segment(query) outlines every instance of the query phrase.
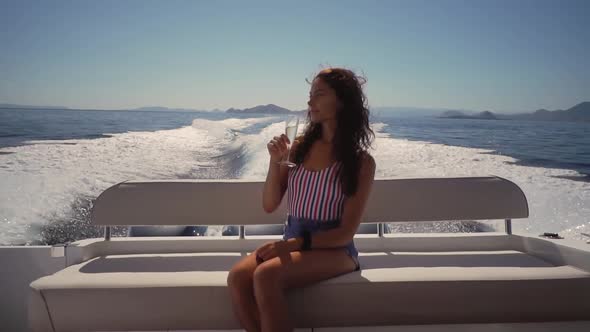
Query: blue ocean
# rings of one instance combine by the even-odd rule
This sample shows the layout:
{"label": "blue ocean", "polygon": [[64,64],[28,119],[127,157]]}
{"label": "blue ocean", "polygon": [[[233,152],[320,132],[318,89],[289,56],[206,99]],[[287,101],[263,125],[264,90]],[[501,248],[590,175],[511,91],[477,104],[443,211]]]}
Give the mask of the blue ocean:
{"label": "blue ocean", "polygon": [[[101,230],[89,224],[89,210],[93,199],[110,186],[125,180],[160,179],[238,178],[264,180],[268,165],[267,141],[284,131],[284,116],[232,114],[216,112],[0,109],[0,245],[52,244],[102,235]],[[589,123],[500,120],[449,119],[380,114],[371,116],[372,129],[377,133],[372,152],[377,162],[377,178],[498,175],[511,180],[523,189],[529,201],[531,217],[514,222],[513,229],[529,233],[551,231],[577,238],[590,229],[590,147],[587,134],[590,128]],[[425,224],[392,225],[391,231],[419,232],[424,231],[469,231],[462,228],[465,224],[449,223],[445,229],[428,229]],[[225,230],[210,226],[202,235],[217,235]]]}

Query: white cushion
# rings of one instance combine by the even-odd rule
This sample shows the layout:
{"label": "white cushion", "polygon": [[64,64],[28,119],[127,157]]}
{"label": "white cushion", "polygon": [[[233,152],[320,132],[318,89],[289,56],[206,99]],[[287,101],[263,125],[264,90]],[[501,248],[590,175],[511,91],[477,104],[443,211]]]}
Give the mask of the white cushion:
{"label": "white cushion", "polygon": [[[556,266],[530,255],[516,251],[500,251],[432,252],[360,252],[361,270],[320,282],[305,288],[290,290],[287,294],[291,312],[298,327],[347,326],[371,325],[540,321],[590,319],[590,274],[568,265]],[[101,256],[66,268],[52,275],[41,278],[31,283],[31,303],[46,303],[47,313],[42,305],[31,306],[30,327],[41,326],[50,319],[56,331],[101,330],[231,329],[240,327],[233,316],[226,281],[229,269],[244,253],[179,253],[173,254],[142,254]]]}

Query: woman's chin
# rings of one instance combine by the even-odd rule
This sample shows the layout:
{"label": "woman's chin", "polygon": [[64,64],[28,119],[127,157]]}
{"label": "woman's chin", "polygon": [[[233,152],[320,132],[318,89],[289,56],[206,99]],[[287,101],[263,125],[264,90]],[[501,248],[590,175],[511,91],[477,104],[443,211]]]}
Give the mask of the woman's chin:
{"label": "woman's chin", "polygon": [[320,123],[321,121],[321,120],[318,114],[314,112],[311,112],[310,115],[310,121],[313,123]]}

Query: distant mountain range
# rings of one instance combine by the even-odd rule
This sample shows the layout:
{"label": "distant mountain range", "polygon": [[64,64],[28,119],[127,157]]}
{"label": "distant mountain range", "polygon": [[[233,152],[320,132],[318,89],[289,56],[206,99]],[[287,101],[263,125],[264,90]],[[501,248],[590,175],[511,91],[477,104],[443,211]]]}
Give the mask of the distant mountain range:
{"label": "distant mountain range", "polygon": [[566,110],[561,110],[549,111],[545,109],[540,109],[532,113],[510,114],[504,114],[494,113],[490,111],[486,111],[474,114],[467,114],[463,111],[456,111],[452,110],[446,111],[439,115],[438,118],[467,119],[501,120],[523,120],[546,121],[557,121],[580,122],[590,122],[590,102],[582,102]]}
{"label": "distant mountain range", "polygon": [[507,119],[507,115],[497,115],[490,111],[485,111],[475,114],[466,114],[461,111],[451,110],[443,112],[439,117],[440,118],[465,119],[480,119],[499,120],[503,120]]}
{"label": "distant mountain range", "polygon": [[268,104],[266,105],[260,105],[250,108],[243,109],[239,109],[231,108],[226,111],[228,113],[240,113],[244,114],[248,113],[265,114],[285,114],[305,112],[307,110],[299,111],[292,111],[288,109],[272,104]]}
{"label": "distant mountain range", "polygon": [[[477,113],[466,110],[459,110],[430,108],[408,107],[379,107],[371,108],[371,113],[377,116],[391,115],[412,116],[432,116],[438,118],[465,119],[504,120],[527,120],[550,121],[559,121],[590,122],[590,102],[582,102],[566,110],[559,110],[551,111],[544,109],[537,110],[532,113],[509,114],[501,113],[495,113],[491,111],[485,111]],[[307,112],[306,108],[305,110],[294,111],[272,104],[267,104],[244,109],[231,108],[225,111],[227,113],[244,114],[280,114],[303,113]],[[153,111],[222,112],[222,110],[216,109],[210,111],[182,108],[169,108],[161,106],[148,106],[132,109],[119,109],[123,110]],[[61,106],[40,106],[9,104],[0,104],[0,108],[19,109],[44,109],[51,110],[55,109],[74,110],[79,110]],[[94,110],[92,109],[79,109],[82,110]]]}

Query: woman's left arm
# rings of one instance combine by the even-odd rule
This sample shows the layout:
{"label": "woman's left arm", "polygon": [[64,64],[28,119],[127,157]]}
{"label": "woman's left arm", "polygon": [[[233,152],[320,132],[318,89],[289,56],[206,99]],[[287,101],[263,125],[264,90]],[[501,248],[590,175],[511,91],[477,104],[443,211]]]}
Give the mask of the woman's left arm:
{"label": "woman's left arm", "polygon": [[[376,168],[374,158],[367,153],[363,159],[359,175],[359,179],[357,191],[354,195],[347,198],[344,204],[344,208],[340,227],[327,231],[314,233],[311,237],[311,248],[329,248],[346,246],[353,238],[360,224],[361,220],[372,186],[374,180],[375,168]],[[303,241],[303,237],[298,237],[287,240],[291,242],[291,251],[299,251]]]}

